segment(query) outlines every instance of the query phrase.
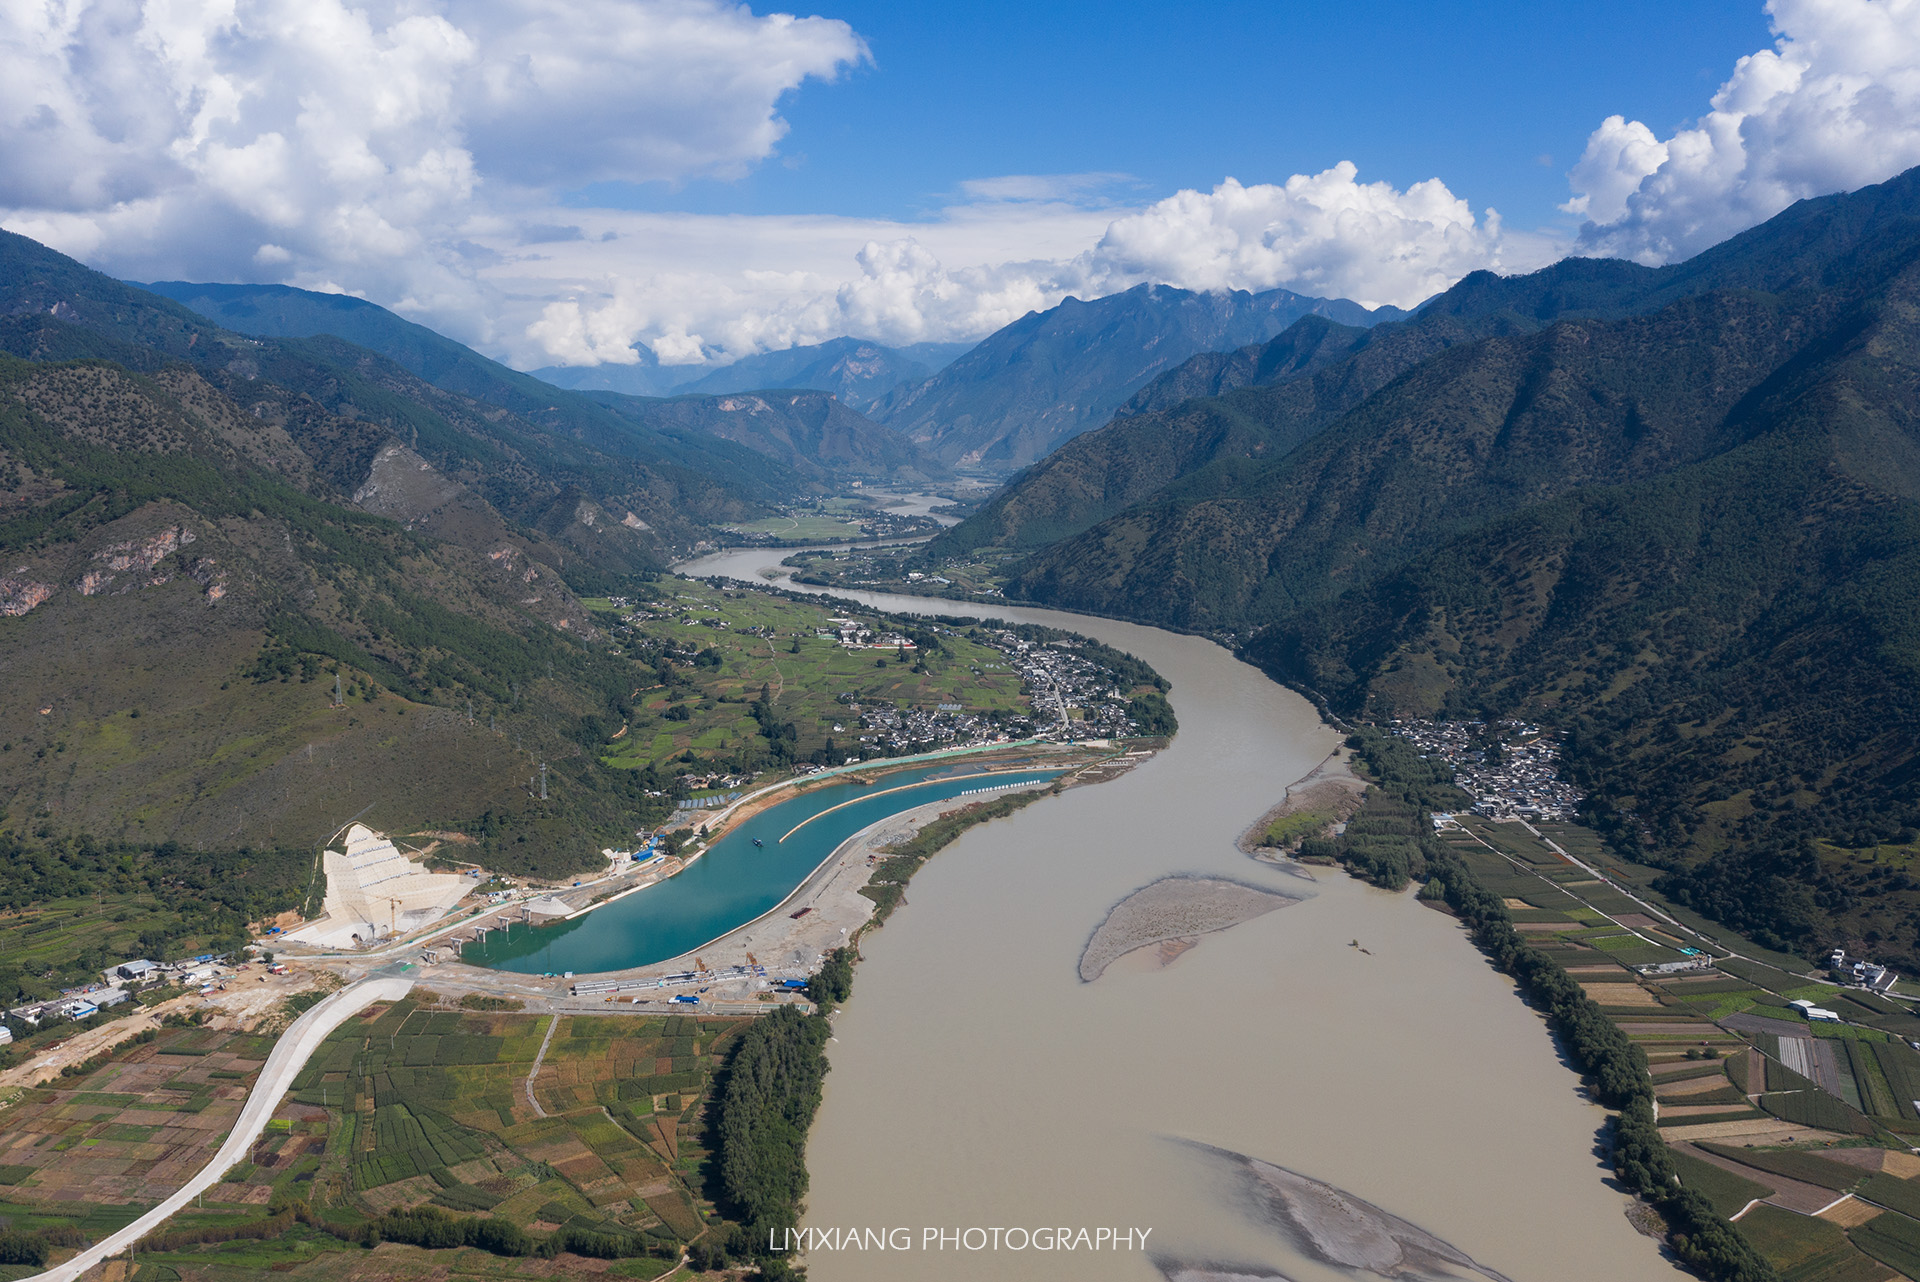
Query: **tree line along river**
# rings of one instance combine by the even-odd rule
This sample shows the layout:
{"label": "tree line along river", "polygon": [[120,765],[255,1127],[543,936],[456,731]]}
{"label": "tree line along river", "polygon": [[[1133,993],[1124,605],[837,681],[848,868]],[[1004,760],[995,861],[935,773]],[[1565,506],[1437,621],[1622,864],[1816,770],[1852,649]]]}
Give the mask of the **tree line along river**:
{"label": "tree line along river", "polygon": [[[1506,1278],[1611,1281],[1678,1276],[1655,1242],[1631,1228],[1599,1143],[1606,1115],[1584,1099],[1541,1022],[1444,914],[1337,874],[1322,874],[1305,902],[1210,936],[1163,969],[1138,953],[1084,984],[1075,967],[1084,942],[1118,900],[1165,875],[1204,874],[1300,893],[1301,881],[1239,853],[1235,838],[1339,742],[1308,703],[1206,640],[1089,616],[881,595],[855,596],[876,610],[1014,619],[1077,631],[1143,658],[1169,679],[1181,730],[1169,749],[1117,780],[1053,797],[963,835],[916,875],[911,902],[865,940],[853,997],[836,1017],[825,1101],[809,1138],[809,1228],[911,1229],[1010,1226],[1153,1228],[1148,1250],[1024,1253],[954,1249],[811,1251],[805,1260],[816,1282],[959,1278],[1158,1279],[1165,1260],[1223,1262],[1250,1278],[1352,1279],[1299,1251],[1265,1204],[1206,1157],[1208,1145],[1270,1162],[1342,1189],[1438,1236]],[[761,581],[789,550],[732,550],[682,566],[686,573]]]}

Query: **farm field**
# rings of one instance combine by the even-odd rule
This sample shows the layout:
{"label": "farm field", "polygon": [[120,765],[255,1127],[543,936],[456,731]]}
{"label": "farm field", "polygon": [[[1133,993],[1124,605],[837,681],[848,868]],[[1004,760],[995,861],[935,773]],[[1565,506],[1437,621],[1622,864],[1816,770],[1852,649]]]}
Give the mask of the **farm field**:
{"label": "farm field", "polygon": [[[249,1159],[140,1247],[138,1276],[152,1282],[237,1279],[272,1272],[312,1278],[587,1275],[648,1279],[671,1268],[709,1225],[702,1112],[714,1068],[745,1020],[663,1016],[559,1016],[533,1088],[544,1117],[527,1100],[526,1078],[556,1016],[438,1009],[428,995],[370,1009],[334,1033],[296,1080]],[[70,1209],[83,1199],[135,1197],[121,1214],[110,1200],[74,1222],[93,1238],[106,1219],[130,1220],[192,1169],[188,1153],[136,1159],[178,1130],[217,1139],[230,1123],[243,1078],[200,1078],[258,1067],[256,1039],[182,1029],[183,1049],[207,1041],[205,1054],[167,1057],[159,1040],[33,1107],[37,1121],[9,1150],[8,1162],[38,1161],[33,1174],[4,1192],[5,1201]],[[440,1247],[409,1245],[406,1225],[470,1221],[511,1224],[525,1252],[457,1244]],[[97,1138],[98,1156],[51,1150],[54,1136]],[[200,1106],[200,1113],[162,1113],[159,1103]],[[374,1250],[362,1244],[370,1229],[385,1228]]]}
{"label": "farm field", "polygon": [[892,496],[879,493],[857,494],[833,495],[808,504],[783,507],[777,516],[725,526],[728,533],[783,543],[808,542],[838,542],[865,539],[881,539],[930,534],[938,530],[938,523],[925,516],[909,515],[886,506]]}
{"label": "farm field", "polygon": [[[920,620],[893,620],[866,611],[854,615],[878,637],[905,635],[922,643],[913,648],[847,649],[833,636],[819,636],[835,613],[831,606],[765,593],[719,588],[695,580],[662,581],[662,597],[624,610],[603,599],[591,603],[601,621],[610,621],[622,645],[666,674],[661,685],[634,693],[632,716],[601,748],[601,761],[614,766],[749,773],[771,764],[770,755],[798,761],[832,758],[831,765],[860,752],[860,728],[847,700],[857,704],[1004,719],[1028,712],[1020,678],[1002,652],[965,634]],[[768,723],[793,729],[785,743],[768,739]],[[765,691],[768,711],[757,716],[753,706]]]}
{"label": "farm field", "polygon": [[794,569],[794,581],[813,585],[961,599],[988,599],[1001,597],[1016,555],[997,549],[983,549],[954,560],[928,564],[920,547],[861,547],[827,552],[801,552],[782,563]]}
{"label": "farm field", "polygon": [[[1877,1282],[1892,1275],[1920,1278],[1920,1161],[1908,1151],[1920,1138],[1920,1056],[1905,1039],[1920,1036],[1920,1022],[1904,1005],[1874,994],[1813,982],[1804,960],[1772,952],[1675,910],[1646,886],[1653,873],[1618,861],[1593,832],[1568,823],[1540,824],[1541,833],[1679,922],[1678,927],[1566,860],[1521,825],[1460,816],[1460,825],[1437,834],[1489,891],[1501,897],[1530,942],[1557,960],[1646,1056],[1655,1081],[1661,1134],[1669,1141],[1682,1183],[1696,1188],[1729,1217],[1788,1282]],[[1664,975],[1645,969],[1684,960],[1682,949],[1704,944],[1690,929],[1710,930],[1715,943],[1700,948],[1713,965]],[[1789,1002],[1805,998],[1840,1011],[1842,1023],[1809,1023]]]}
{"label": "farm field", "polygon": [[[209,1159],[232,1126],[272,1043],[272,1038],[186,1026],[165,1028],[116,1050],[105,1063],[20,1093],[0,1111],[0,1212],[10,1229],[36,1234],[67,1229],[91,1240],[127,1224],[170,1193]],[[0,1265],[0,1276],[22,1276],[33,1269]]]}
{"label": "farm field", "polygon": [[727,527],[735,533],[760,534],[782,540],[831,541],[859,539],[864,533],[860,525],[853,521],[824,513],[807,513],[783,517],[774,517]]}

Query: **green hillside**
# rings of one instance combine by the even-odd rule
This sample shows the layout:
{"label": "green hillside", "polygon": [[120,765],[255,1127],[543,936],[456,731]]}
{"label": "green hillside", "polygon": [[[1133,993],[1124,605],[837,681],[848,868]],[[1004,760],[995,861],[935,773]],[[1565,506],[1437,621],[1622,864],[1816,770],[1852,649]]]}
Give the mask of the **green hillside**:
{"label": "green hillside", "polygon": [[[234,334],[172,302],[110,280],[18,236],[0,242],[0,399],[0,830],[30,860],[57,859],[92,876],[117,859],[143,869],[155,850],[290,852],[295,867],[349,818],[397,831],[474,828],[491,867],[557,875],[597,863],[597,849],[666,814],[680,786],[652,770],[604,766],[598,750],[660,673],[609,639],[578,594],[645,587],[664,560],[726,522],[759,518],[801,481],[764,456],[715,437],[671,439],[551,388],[546,419],[435,385],[395,361],[334,336],[263,339]],[[545,802],[527,788],[542,761],[550,768]]]}
{"label": "green hillside", "polygon": [[1472,276],[1410,323],[1372,330],[1350,355],[1271,388],[1248,388],[1141,416],[1221,423],[1303,403],[1424,331],[1497,331],[1440,347],[1339,414],[1278,457],[1252,457],[1257,434],[1100,523],[1032,554],[1013,574],[1008,595],[1214,633],[1347,715],[1525,715],[1568,731],[1567,757],[1601,821],[1627,846],[1673,870],[1669,890],[1716,917],[1792,949],[1860,938],[1885,955],[1920,959],[1920,898],[1908,870],[1920,821],[1920,424],[1920,313],[1920,172],[1850,196],[1808,202],[1692,261],[1666,269],[1574,262],[1514,280]]}
{"label": "green hillside", "polygon": [[[522,862],[574,867],[648,803],[633,773],[601,770],[591,756],[604,722],[636,684],[635,664],[609,655],[568,583],[481,499],[429,470],[428,479],[458,494],[418,528],[345,505],[292,433],[235,407],[186,366],[142,376],[102,362],[36,364],[0,357],[0,475],[9,479],[0,540],[8,564],[0,594],[0,782],[8,823],[27,835],[217,846],[313,845],[361,810],[385,825],[457,824],[493,805],[552,827],[544,853]],[[536,758],[550,758],[571,785],[545,808],[525,798],[524,779]]]}
{"label": "green hillside", "polygon": [[[941,471],[910,443],[818,392],[761,393],[753,400],[684,394],[670,399],[630,397],[615,393],[566,391],[500,364],[446,337],[362,299],[273,285],[160,282],[146,287],[239,334],[272,339],[336,339],[384,357],[432,387],[509,411],[550,429],[560,429],[615,454],[653,455],[710,476],[741,479],[743,491],[764,498],[813,491],[837,481],[843,468],[856,477],[914,481]],[[812,389],[835,380],[853,388],[897,372],[880,390],[927,370],[886,350],[846,339],[825,347],[769,354],[740,363],[772,373],[797,373],[801,381],[771,380],[754,386]],[[340,353],[339,344],[321,343],[305,347],[307,354]],[[725,382],[730,366],[701,383]]]}
{"label": "green hillside", "polygon": [[[334,439],[313,442],[313,457],[326,459],[338,484],[352,489],[383,444],[403,444],[464,483],[480,488],[503,514],[614,570],[661,564],[723,524],[766,514],[770,505],[818,489],[762,455],[718,438],[693,434],[671,441],[576,394],[559,391],[377,308],[366,328],[392,355],[322,333],[300,338],[251,337],[222,328],[179,303],[108,278],[21,236],[0,232],[0,350],[37,361],[96,357],[149,373],[172,361],[193,365],[210,384],[254,413],[274,416],[293,432],[330,433]],[[577,509],[582,497],[604,508],[617,524],[633,514],[632,539],[607,537],[603,513]]]}
{"label": "green hillside", "polygon": [[1068,439],[1106,422],[1135,391],[1195,353],[1240,347],[1270,337],[1304,315],[1325,315],[1346,324],[1364,325],[1401,315],[1391,307],[1372,312],[1348,301],[1310,298],[1283,290],[1211,294],[1146,285],[1091,302],[1070,298],[1048,311],[1031,313],[996,332],[924,383],[901,388],[878,404],[872,414],[949,465],[1002,474],[1041,459]]}
{"label": "green hillside", "polygon": [[1648,317],[1613,322],[1586,320],[1450,348],[1400,378],[1291,452],[1274,461],[1222,461],[1176,482],[1149,501],[1033,557],[1014,582],[1021,595],[1077,608],[1143,608],[1183,627],[1212,630],[1256,624],[1364,578],[1427,541],[1578,487],[1653,475],[1727,449],[1752,429],[1747,417],[1732,413],[1750,391],[1803,347],[1832,300],[1726,292],[1683,301]]}

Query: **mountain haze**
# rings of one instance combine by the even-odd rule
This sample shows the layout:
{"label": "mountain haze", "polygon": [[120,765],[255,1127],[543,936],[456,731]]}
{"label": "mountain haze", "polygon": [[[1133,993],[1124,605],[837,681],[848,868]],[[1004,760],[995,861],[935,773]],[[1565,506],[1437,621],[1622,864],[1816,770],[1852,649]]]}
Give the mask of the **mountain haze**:
{"label": "mountain haze", "polygon": [[822,344],[794,348],[748,357],[677,387],[679,393],[723,394],[772,388],[817,390],[831,393],[842,404],[867,414],[891,391],[904,384],[922,382],[974,345],[970,343],[922,343],[905,350],[851,338],[838,338]]}
{"label": "mountain haze", "polygon": [[1301,316],[1322,315],[1345,324],[1364,326],[1401,315],[1396,309],[1368,310],[1348,301],[1310,298],[1286,291],[1199,293],[1164,286],[1145,285],[1087,303],[1071,297],[1049,311],[1031,313],[990,336],[925,383],[895,391],[873,411],[874,417],[902,432],[947,464],[1004,474],[1040,459],[1068,440],[1103,423],[1140,387],[1199,352],[1237,348],[1272,337]]}
{"label": "mountain haze", "polygon": [[752,449],[824,488],[836,488],[856,479],[915,484],[950,475],[945,467],[924,455],[911,441],[869,420],[824,391],[781,389],[719,395],[686,394],[670,398],[642,398],[602,392],[585,394],[618,415],[670,439],[719,438]]}
{"label": "mountain haze", "polygon": [[971,342],[923,342],[897,348],[848,336],[819,343],[752,355],[717,368],[707,364],[663,366],[643,343],[634,347],[641,360],[631,365],[553,366],[533,370],[533,376],[563,388],[657,397],[693,392],[719,394],[775,388],[808,389],[829,392],[854,409],[867,413],[893,388],[926,379],[973,346]]}

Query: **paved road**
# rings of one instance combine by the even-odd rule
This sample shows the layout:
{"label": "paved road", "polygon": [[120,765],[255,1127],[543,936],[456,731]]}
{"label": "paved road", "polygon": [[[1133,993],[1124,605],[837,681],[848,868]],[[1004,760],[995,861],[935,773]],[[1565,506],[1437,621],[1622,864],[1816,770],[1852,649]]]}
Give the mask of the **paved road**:
{"label": "paved road", "polygon": [[228,1138],[207,1165],[175,1193],[138,1220],[69,1261],[26,1280],[30,1282],[70,1282],[95,1265],[122,1252],[170,1218],[247,1156],[295,1076],[334,1028],[373,1003],[403,998],[414,982],[406,978],[378,978],[352,985],[335,993],[298,1018],[276,1043]]}
{"label": "paved road", "polygon": [[548,1116],[535,1095],[534,1083],[554,1035],[561,1014],[555,1013],[551,1017],[541,1046],[537,1054],[525,1083],[525,1092],[529,1105],[538,1117],[543,1118]]}

